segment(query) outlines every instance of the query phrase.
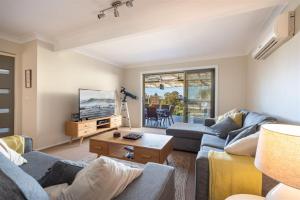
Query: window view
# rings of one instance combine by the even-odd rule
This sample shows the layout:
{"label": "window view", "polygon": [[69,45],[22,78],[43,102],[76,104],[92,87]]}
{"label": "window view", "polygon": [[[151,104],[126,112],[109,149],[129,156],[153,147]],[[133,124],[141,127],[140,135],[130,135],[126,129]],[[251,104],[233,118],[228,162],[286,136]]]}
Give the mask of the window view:
{"label": "window view", "polygon": [[170,125],[175,122],[183,122],[184,110],[184,73],[170,73],[166,74],[161,74],[145,75],[144,78],[144,126],[155,127],[166,127]]}
{"label": "window view", "polygon": [[143,122],[144,126],[149,127],[166,128],[176,122],[202,123],[205,118],[214,116],[214,72],[213,68],[208,70],[186,71],[179,72],[152,74],[148,74],[144,75],[144,117]]}

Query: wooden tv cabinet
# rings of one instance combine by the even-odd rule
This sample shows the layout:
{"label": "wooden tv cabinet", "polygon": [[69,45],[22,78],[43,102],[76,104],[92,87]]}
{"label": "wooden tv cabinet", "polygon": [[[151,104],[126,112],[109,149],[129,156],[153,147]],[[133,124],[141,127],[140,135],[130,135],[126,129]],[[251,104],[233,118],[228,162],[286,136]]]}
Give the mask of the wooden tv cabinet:
{"label": "wooden tv cabinet", "polygon": [[80,145],[82,142],[84,137],[85,137],[99,133],[103,133],[103,132],[115,129],[117,129],[121,126],[122,122],[122,117],[119,115],[115,115],[115,116],[99,118],[92,119],[88,120],[84,120],[76,122],[72,121],[66,121],[65,126],[65,135],[70,136],[70,140],[72,143],[73,138],[80,138]]}

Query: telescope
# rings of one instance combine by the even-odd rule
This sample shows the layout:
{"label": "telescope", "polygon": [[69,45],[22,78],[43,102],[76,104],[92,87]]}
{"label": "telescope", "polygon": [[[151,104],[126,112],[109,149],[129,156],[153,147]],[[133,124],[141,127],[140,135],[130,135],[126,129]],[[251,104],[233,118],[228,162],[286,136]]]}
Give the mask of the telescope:
{"label": "telescope", "polygon": [[124,87],[121,87],[121,89],[120,93],[124,95],[123,96],[122,102],[127,102],[127,97],[129,97],[133,99],[137,99],[137,96],[136,96],[131,93],[127,91],[126,90]]}

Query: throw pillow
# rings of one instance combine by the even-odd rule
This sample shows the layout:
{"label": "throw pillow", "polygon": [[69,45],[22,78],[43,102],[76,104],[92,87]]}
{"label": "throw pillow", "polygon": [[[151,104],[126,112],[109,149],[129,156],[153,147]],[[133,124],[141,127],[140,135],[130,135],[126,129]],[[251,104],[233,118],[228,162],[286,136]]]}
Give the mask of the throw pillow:
{"label": "throw pillow", "polygon": [[241,139],[257,132],[257,125],[253,125],[255,126],[251,126],[247,128],[234,137],[228,144],[229,145]]}
{"label": "throw pillow", "polygon": [[229,117],[233,119],[233,121],[240,127],[238,128],[242,127],[243,121],[243,113],[239,112],[235,113],[229,116]]}
{"label": "throw pillow", "polygon": [[232,110],[230,110],[230,111],[225,113],[225,114],[218,116],[217,121],[218,122],[219,122],[232,115],[235,113],[238,113],[239,111],[240,110],[236,108]]}
{"label": "throw pillow", "polygon": [[[20,168],[9,160],[2,154],[0,152],[0,172],[2,173],[12,181],[6,183],[9,184],[13,183],[13,188],[17,188],[18,195],[21,192],[25,198],[25,199],[29,200],[49,200],[49,199],[48,195],[35,179],[26,173]],[[2,185],[1,183],[0,188],[7,187],[7,185]],[[14,195],[12,194],[6,194],[7,196],[10,195]],[[0,191],[2,190],[4,189],[0,189]],[[6,192],[10,192],[9,190]],[[10,198],[13,199],[15,198]]]}
{"label": "throw pillow", "polygon": [[60,160],[60,161],[55,162],[51,168],[49,168],[45,175],[38,181],[42,187],[47,187],[64,183],[69,183],[67,184],[71,185],[77,173],[84,168],[87,164],[82,162],[77,162],[64,160]]}
{"label": "throw pillow", "polygon": [[22,157],[22,156],[12,149],[1,139],[0,140],[0,153],[1,153],[8,159],[16,165],[20,166],[21,165],[24,163],[27,163],[27,160]]}
{"label": "throw pillow", "polygon": [[67,183],[63,183],[63,184],[54,185],[49,187],[44,188],[44,189],[47,193],[49,196],[51,200],[59,200],[60,194],[61,196],[62,191],[68,187],[68,184]]}
{"label": "throw pillow", "polygon": [[226,146],[224,150],[228,153],[236,155],[253,156],[255,156],[256,152],[259,135],[259,132],[256,132],[256,133],[243,138],[236,141],[231,144]]}
{"label": "throw pillow", "polygon": [[225,139],[228,135],[228,134],[230,131],[238,129],[240,127],[229,117],[228,117],[223,120],[210,127],[210,128],[214,130],[220,138]]}
{"label": "throw pillow", "polygon": [[229,144],[230,143],[233,138],[234,140],[234,136],[235,137],[240,133],[245,130],[249,128],[250,127],[245,127],[235,130],[229,132],[227,137],[226,139],[225,146]]}
{"label": "throw pillow", "polygon": [[129,167],[119,162],[113,160],[107,157],[101,156],[101,157],[93,161],[86,167],[79,172],[76,177],[74,181],[70,186],[63,190],[60,198],[66,200],[78,200],[82,199],[89,200],[99,199],[104,200],[108,200],[112,199],[117,196],[136,178],[141,175],[143,169]]}

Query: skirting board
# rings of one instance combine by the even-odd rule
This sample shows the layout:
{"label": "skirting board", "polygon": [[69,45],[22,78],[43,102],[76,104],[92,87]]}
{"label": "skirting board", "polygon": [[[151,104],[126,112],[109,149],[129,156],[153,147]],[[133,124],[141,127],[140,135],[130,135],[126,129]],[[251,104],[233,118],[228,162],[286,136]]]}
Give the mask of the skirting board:
{"label": "skirting board", "polygon": [[[57,143],[52,145],[50,145],[43,147],[35,149],[35,150],[39,151],[47,149],[61,145],[65,144],[70,143],[70,142],[69,138],[68,140],[66,140],[62,142]],[[72,141],[80,140],[80,138],[74,138]]]}

